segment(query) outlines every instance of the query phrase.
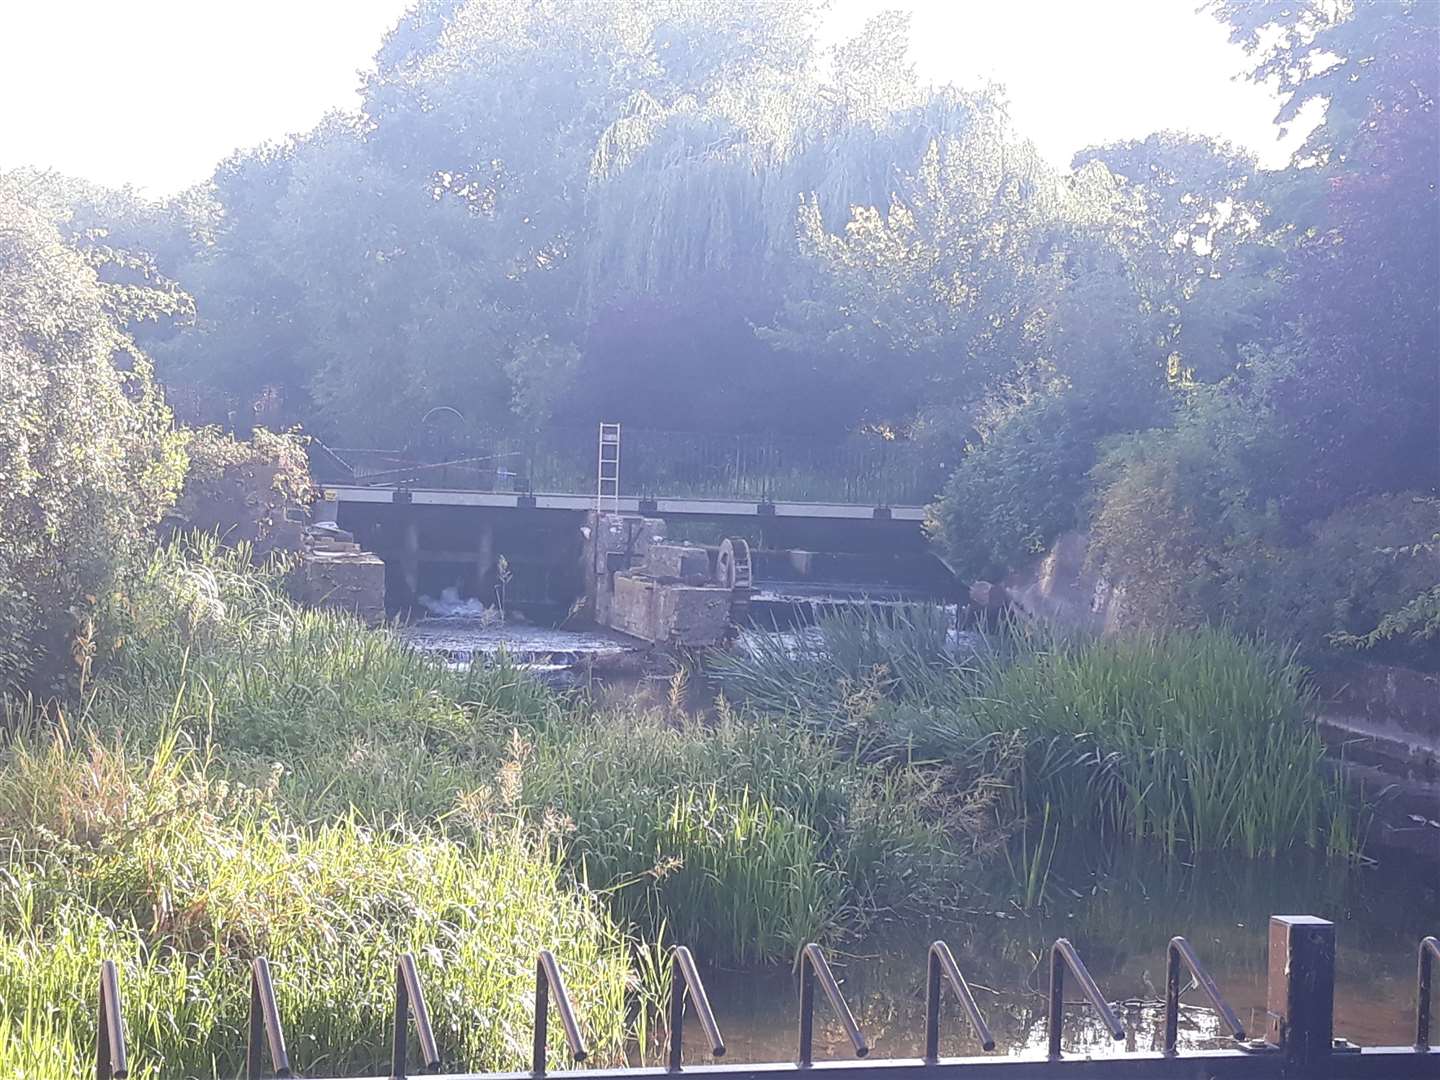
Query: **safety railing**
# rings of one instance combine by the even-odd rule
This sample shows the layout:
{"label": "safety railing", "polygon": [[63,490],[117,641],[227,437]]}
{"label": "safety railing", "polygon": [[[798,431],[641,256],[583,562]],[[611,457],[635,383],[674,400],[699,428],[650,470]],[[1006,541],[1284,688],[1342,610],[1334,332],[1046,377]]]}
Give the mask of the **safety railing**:
{"label": "safety railing", "polygon": [[267,1050],[272,1072],[275,1077],[287,1078],[293,1075],[288,1056],[284,1034],[267,959],[257,956],[251,963],[251,988],[248,1025],[247,1080],[261,1080]]}
{"label": "safety railing", "polygon": [[423,1068],[427,1072],[439,1072],[442,1062],[431,1024],[414,956],[405,952],[397,963],[391,1075],[392,1080],[405,1080],[407,1069],[409,1027],[413,1019]]}
{"label": "safety railing", "polygon": [[813,1061],[814,1002],[814,987],[817,979],[852,1045],[857,1057],[867,1057],[870,1048],[839,988],[838,984],[821,949],[814,943],[805,945],[801,953],[801,976],[799,996],[799,1021],[798,1064],[809,1067]]}
{"label": "safety railing", "polygon": [[682,1069],[683,1037],[686,992],[709,1044],[711,1055],[716,1058],[723,1057],[726,1051],[723,1039],[690,950],[684,946],[677,946],[673,951],[674,967],[672,978],[669,1015],[670,1039],[668,1062],[671,1072],[678,1072]]}
{"label": "safety railing", "polygon": [[939,1024],[942,984],[942,976],[949,984],[960,1002],[983,1049],[988,1052],[995,1048],[995,1039],[977,1004],[969,985],[961,973],[948,946],[942,940],[931,944],[928,955],[925,1060],[932,1062],[937,1061],[939,1053]]}
{"label": "safety railing", "polygon": [[[1413,1046],[1358,1047],[1333,1037],[1334,927],[1330,922],[1303,916],[1274,916],[1270,925],[1269,1036],[1249,1042],[1236,1014],[1183,936],[1168,942],[1164,1052],[1129,1052],[1099,1060],[1061,1054],[1066,984],[1072,980],[1112,1038],[1125,1039],[1126,1031],[1070,941],[1058,939],[1051,948],[1046,1059],[1011,1056],[942,1058],[939,1053],[939,1016],[944,983],[959,1001],[982,1048],[993,1051],[996,1040],[949,948],[937,940],[927,956],[925,1055],[918,1059],[869,1060],[869,1045],[821,948],[806,944],[799,956],[799,1034],[796,1058],[791,1064],[682,1065],[686,1004],[693,1008],[713,1058],[725,1056],[726,1047],[693,956],[684,946],[675,948],[670,992],[668,1061],[665,1068],[574,1069],[574,1080],[638,1080],[682,1072],[708,1080],[783,1080],[787,1070],[827,1072],[833,1080],[1026,1080],[1103,1077],[1107,1080],[1190,1080],[1201,1077],[1265,1080],[1440,1080],[1440,1050],[1429,1047],[1433,973],[1440,956],[1440,941],[1429,936],[1420,943],[1416,991],[1416,1038]],[[553,1004],[572,1060],[583,1064],[590,1054],[555,956],[544,949],[536,957],[533,1054],[529,1073],[493,1074],[511,1080],[546,1077],[550,1010]],[[390,1078],[406,1078],[412,1024],[423,1071],[438,1072],[442,1063],[414,956],[406,953],[397,960]],[[258,957],[250,965],[251,986],[246,1078],[283,1077],[293,1076],[269,965]],[[99,1080],[124,1080],[130,1074],[118,973],[108,959],[100,965],[95,1077]],[[1186,971],[1239,1045],[1235,1049],[1180,1052],[1177,1046],[1179,1002]],[[816,985],[823,993],[858,1060],[814,1061]]]}
{"label": "safety railing", "polygon": [[1062,1057],[1062,1036],[1064,1009],[1065,974],[1068,969],[1088,1001],[1096,1010],[1109,1033],[1116,1041],[1125,1039],[1125,1029],[1113,1012],[1070,942],[1063,937],[1054,942],[1051,952],[1048,1021],[1048,1055],[1054,1061]]}
{"label": "safety railing", "polygon": [[[935,499],[946,478],[937,453],[909,441],[860,436],[831,440],[752,435],[693,434],[626,427],[621,494],[643,498],[735,499],[762,502],[830,502],[876,506],[922,505]],[[320,484],[493,492],[594,494],[596,478],[595,430],[551,429],[526,438],[502,438],[399,450],[311,446],[311,470]]]}
{"label": "safety railing", "polygon": [[129,1073],[122,1015],[122,1006],[116,965],[109,959],[102,961],[100,969],[98,999],[98,1018],[96,1044],[96,1080],[125,1080]]}
{"label": "safety railing", "polygon": [[1420,1051],[1427,1051],[1430,1047],[1431,1007],[1434,963],[1440,960],[1440,940],[1433,936],[1427,936],[1420,942],[1419,951],[1417,981],[1417,1007],[1415,1048]]}
{"label": "safety railing", "polygon": [[1177,1050],[1182,965],[1188,971],[1230,1031],[1236,1042],[1246,1039],[1246,1033],[1235,1012],[1221,995],[1215,982],[1200,962],[1193,949],[1184,937],[1176,936],[1171,939],[1167,951],[1167,974],[1164,1028],[1164,1049],[1167,1054],[1175,1054]]}
{"label": "safety railing", "polygon": [[536,1077],[544,1077],[547,1067],[548,1019],[551,995],[560,1018],[565,1040],[573,1058],[577,1063],[584,1062],[589,1053],[585,1044],[557,962],[550,950],[540,950],[536,966],[536,979],[532,1073]]}

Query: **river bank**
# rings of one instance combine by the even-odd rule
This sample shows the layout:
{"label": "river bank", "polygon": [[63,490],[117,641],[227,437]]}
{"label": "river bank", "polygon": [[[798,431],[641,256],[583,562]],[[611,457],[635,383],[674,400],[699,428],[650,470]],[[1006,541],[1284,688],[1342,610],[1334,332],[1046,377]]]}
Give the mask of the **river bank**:
{"label": "river bank", "polygon": [[[340,613],[304,610],[285,597],[280,575],[206,543],[164,548],[112,617],[125,643],[73,713],[12,708],[0,760],[0,868],[21,902],[0,910],[0,1050],[44,1080],[81,1068],[92,974],[102,956],[119,963],[138,1060],[168,1061],[195,1075],[222,1075],[240,1059],[245,964],[253,954],[270,958],[301,1068],[372,1069],[369,1029],[383,1012],[394,952],[416,950],[448,1018],[443,1051],[456,1068],[522,1067],[528,1026],[523,990],[536,949],[556,949],[600,1062],[619,1061],[648,1039],[663,996],[665,945],[687,943],[720,983],[737,971],[730,998],[770,1003],[766,1016],[790,1016],[783,989],[800,944],[824,942],[894,1051],[913,1031],[916,935],[945,935],[1001,1011],[1009,1047],[1024,1048],[1033,1036],[1035,958],[1055,933],[1073,937],[1110,994],[1139,997],[1147,960],[1172,932],[1186,932],[1214,966],[1237,931],[1262,923],[1278,903],[1319,903],[1323,896],[1224,891],[1244,870],[1263,880],[1295,880],[1292,855],[1343,846],[1326,789],[1292,784],[1285,797],[1304,815],[1285,832],[1265,814],[1196,817],[1197,784],[1175,789],[1172,804],[1122,798],[1135,776],[1168,776],[1151,740],[1184,736],[1191,766],[1228,760],[1250,789],[1283,770],[1315,778],[1304,739],[1243,741],[1257,724],[1291,725],[1299,699],[1274,659],[1224,637],[1082,654],[992,649],[994,683],[976,697],[978,663],[935,670],[935,643],[953,645],[951,623],[891,612],[885,621],[819,627],[827,668],[808,632],[776,645],[787,675],[714,671],[726,696],[693,715],[684,667],[649,704],[547,689],[500,650],[487,662],[447,663]],[[765,1024],[734,1014],[735,1037],[758,1057],[774,1055]],[[1043,704],[1061,702],[1086,723],[1068,735]],[[1241,723],[1215,730],[1186,719],[1234,713]],[[1426,900],[1396,933],[1408,933],[1434,912]],[[1188,878],[1176,868],[1198,860],[1215,878]],[[1126,751],[1082,733],[1141,739]],[[1145,862],[1176,872],[1174,882],[1156,884]],[[1216,905],[1186,913],[1192,892]],[[1372,952],[1389,971],[1389,938]],[[1362,919],[1388,909],[1361,898]],[[1150,729],[1116,719],[1150,715]]]}

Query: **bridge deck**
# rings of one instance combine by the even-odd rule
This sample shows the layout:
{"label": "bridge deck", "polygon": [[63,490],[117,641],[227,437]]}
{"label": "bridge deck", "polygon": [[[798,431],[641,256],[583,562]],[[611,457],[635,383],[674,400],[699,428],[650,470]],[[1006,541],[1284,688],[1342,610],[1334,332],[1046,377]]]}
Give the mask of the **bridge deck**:
{"label": "bridge deck", "polygon": [[[617,501],[606,498],[607,509],[614,505],[620,512],[667,516],[724,517],[773,517],[844,520],[878,519],[920,523],[926,516],[922,506],[878,506],[835,502],[763,501],[710,498],[621,496]],[[325,485],[326,498],[333,497],[337,503],[401,504],[487,508],[585,511],[595,509],[595,494],[498,492],[478,490],[355,485]]]}

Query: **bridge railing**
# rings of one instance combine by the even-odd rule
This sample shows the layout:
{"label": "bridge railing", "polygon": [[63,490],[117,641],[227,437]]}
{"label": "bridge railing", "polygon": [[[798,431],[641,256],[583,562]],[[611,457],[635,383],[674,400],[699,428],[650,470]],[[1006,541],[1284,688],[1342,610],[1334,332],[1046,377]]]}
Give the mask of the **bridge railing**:
{"label": "bridge railing", "polygon": [[[797,1050],[792,1062],[746,1065],[684,1064],[682,1050],[686,997],[704,1030],[712,1058],[726,1053],[719,1027],[688,949],[677,947],[670,999],[669,1047],[665,1067],[576,1069],[568,1074],[576,1080],[650,1080],[683,1073],[714,1080],[783,1080],[823,1071],[834,1080],[1160,1080],[1232,1077],[1236,1080],[1407,1080],[1440,1077],[1440,1051],[1427,1045],[1431,962],[1440,950],[1433,937],[1422,942],[1417,992],[1421,1025],[1414,1045],[1362,1048],[1334,1036],[1335,928],[1331,922],[1307,916],[1273,916],[1270,921],[1267,1005],[1271,1025],[1266,1039],[1250,1040],[1185,938],[1171,938],[1164,1052],[1130,1050],[1134,1027],[1127,1032],[1070,941],[1058,939],[1051,951],[1046,1057],[940,1057],[940,981],[943,974],[957,993],[986,1052],[995,1042],[969,987],[944,942],[931,945],[926,1000],[926,1048],[924,1058],[870,1059],[870,1045],[820,947],[810,943],[801,951]],[[539,1080],[548,1074],[549,1012],[555,1008],[572,1062],[583,1063],[590,1053],[557,961],[547,949],[537,955],[533,1016],[533,1055],[529,1073],[447,1074],[454,1080]],[[436,1073],[444,1067],[412,955],[403,955],[398,964],[390,1059],[391,1080],[408,1076],[408,1023],[415,1025],[423,1071]],[[250,1042],[245,1069],[247,1080],[266,1076],[262,1045],[268,1042],[271,1076],[294,1076],[286,1050],[281,1014],[263,958],[252,962]],[[114,963],[102,962],[96,1033],[96,1080],[123,1080],[137,1055],[127,1053],[119,984]],[[1173,1025],[1183,989],[1178,969],[1183,964],[1235,1038],[1231,1049],[1179,1051]],[[1067,977],[1073,980],[1116,1041],[1126,1040],[1127,1052],[1099,1060],[1063,1051]],[[814,1061],[812,1053],[817,982],[845,1032],[856,1060]],[[164,1060],[152,1063],[168,1076]]]}
{"label": "bridge railing", "polygon": [[[757,501],[835,502],[876,506],[925,504],[934,499],[946,477],[933,451],[909,441],[859,435],[836,441],[768,436],[698,434],[627,428],[621,434],[620,493],[645,498],[681,497]],[[499,492],[587,493],[595,489],[596,433],[577,429],[554,429],[529,437],[512,437],[400,451],[316,446],[312,451],[312,469],[320,482]]]}

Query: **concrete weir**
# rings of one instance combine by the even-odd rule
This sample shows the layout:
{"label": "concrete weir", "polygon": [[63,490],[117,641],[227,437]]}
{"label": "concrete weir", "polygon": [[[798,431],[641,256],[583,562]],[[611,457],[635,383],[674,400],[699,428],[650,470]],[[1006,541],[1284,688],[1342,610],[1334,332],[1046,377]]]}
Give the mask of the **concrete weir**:
{"label": "concrete weir", "polygon": [[700,647],[723,641],[731,623],[734,589],[717,581],[709,550],[695,545],[666,543],[666,521],[643,516],[591,512],[586,527],[587,600],[597,623],[655,644]]}

